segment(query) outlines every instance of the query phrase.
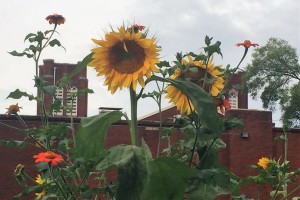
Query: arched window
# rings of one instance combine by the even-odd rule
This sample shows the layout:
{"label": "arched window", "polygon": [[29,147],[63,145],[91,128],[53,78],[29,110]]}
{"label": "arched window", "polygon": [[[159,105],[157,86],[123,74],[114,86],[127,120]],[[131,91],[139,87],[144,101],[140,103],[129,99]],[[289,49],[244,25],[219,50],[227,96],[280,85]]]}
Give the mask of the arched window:
{"label": "arched window", "polygon": [[229,92],[229,97],[228,99],[231,106],[231,109],[237,109],[238,107],[238,91],[234,89],[230,89]]}
{"label": "arched window", "polygon": [[67,95],[67,102],[66,107],[67,105],[66,114],[67,116],[71,116],[71,112],[72,114],[72,116],[77,116],[78,99],[76,94],[78,90],[76,86],[72,85],[71,84],[68,88]]}
{"label": "arched window", "polygon": [[[60,100],[61,100],[61,105],[63,105],[63,88],[57,87],[55,94],[55,97]],[[54,111],[53,113],[53,116],[61,116],[63,115],[63,111],[62,109],[58,111]],[[53,99],[53,103],[55,101],[54,97]]]}

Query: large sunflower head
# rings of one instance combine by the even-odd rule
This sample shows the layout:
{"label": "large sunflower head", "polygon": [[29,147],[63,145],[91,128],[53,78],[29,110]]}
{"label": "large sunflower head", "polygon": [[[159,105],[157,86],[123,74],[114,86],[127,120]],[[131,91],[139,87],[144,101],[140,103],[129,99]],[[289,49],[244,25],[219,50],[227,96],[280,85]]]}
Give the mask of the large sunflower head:
{"label": "large sunflower head", "polygon": [[[219,69],[222,65],[216,65],[216,67],[213,63],[213,57],[210,58],[206,66],[205,62],[201,61],[195,61],[189,54],[186,61],[183,58],[182,63],[185,65],[189,67],[198,67],[198,73],[196,74],[191,74],[193,73],[188,74],[188,76],[192,76],[192,81],[201,86],[203,85],[203,81],[205,81],[206,81],[205,86],[205,90],[210,92],[212,96],[217,96],[224,87],[224,83],[223,74]],[[205,76],[206,73],[206,79],[204,80]]]}
{"label": "large sunflower head", "polygon": [[[213,59],[211,58],[206,66],[205,62],[201,61],[195,61],[192,57],[188,55],[187,60],[183,59],[182,64],[187,68],[185,74],[182,74],[182,70],[180,68],[176,68],[173,75],[170,78],[174,80],[181,78],[179,77],[185,78],[189,78],[195,83],[202,87],[204,79],[207,69],[207,77],[209,81],[205,85],[206,85],[205,90],[210,91],[211,96],[217,96],[224,87],[224,80],[222,77],[222,72],[215,67],[213,63]],[[175,104],[177,108],[180,112],[188,115],[194,111],[194,107],[191,102],[185,94],[175,87],[170,84],[166,89],[166,94],[167,92],[166,98],[170,98],[169,102]],[[193,71],[189,71],[189,68],[197,67],[199,72],[195,74]]]}
{"label": "large sunflower head", "polygon": [[160,71],[154,65],[159,62],[158,57],[159,48],[156,44],[156,38],[146,38],[143,32],[135,31],[121,27],[116,31],[112,31],[106,34],[104,40],[93,40],[99,47],[92,49],[93,55],[93,60],[89,64],[89,66],[94,67],[98,74],[98,76],[105,75],[105,85],[107,85],[112,94],[118,89],[122,89],[126,87],[132,86],[135,91],[138,82],[144,88],[144,76],[150,77],[152,72],[156,72]]}

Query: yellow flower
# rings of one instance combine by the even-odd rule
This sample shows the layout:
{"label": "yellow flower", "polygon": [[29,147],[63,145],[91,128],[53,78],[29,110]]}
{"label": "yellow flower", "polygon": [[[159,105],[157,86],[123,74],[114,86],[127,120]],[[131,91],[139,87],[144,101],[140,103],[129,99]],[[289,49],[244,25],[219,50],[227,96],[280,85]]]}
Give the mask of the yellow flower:
{"label": "yellow flower", "polygon": [[[37,197],[37,199],[40,199],[41,197],[46,195],[46,189],[45,188],[39,193],[35,193],[35,194]],[[35,181],[37,183],[40,185],[44,184],[44,180],[42,179],[41,175],[38,174]]]}
{"label": "yellow flower", "polygon": [[268,158],[264,157],[263,157],[260,159],[259,160],[257,164],[264,169],[267,169],[268,165],[269,165],[270,161]]}
{"label": "yellow flower", "polygon": [[132,85],[133,89],[136,89],[137,81],[144,88],[144,76],[149,77],[151,76],[151,72],[156,72],[160,71],[155,67],[155,63],[159,63],[158,56],[159,49],[155,43],[156,39],[154,38],[148,39],[140,32],[134,32],[124,28],[125,27],[121,27],[116,31],[112,31],[106,34],[104,40],[93,40],[99,47],[92,49],[93,55],[93,60],[89,64],[89,66],[94,67],[99,76],[105,75],[105,81],[104,85],[107,85],[112,94],[118,89],[128,88]]}
{"label": "yellow flower", "polygon": [[41,185],[45,182],[44,181],[41,176],[41,175],[38,174],[35,181],[37,183],[40,185]]}
{"label": "yellow flower", "polygon": [[[176,105],[178,110],[182,113],[186,113],[188,116],[194,109],[194,107],[191,102],[184,93],[183,93],[178,89],[175,87],[171,85],[169,85],[166,89],[166,94],[167,92],[166,98],[170,98],[169,103],[172,103]],[[178,69],[175,69],[174,75],[171,76],[170,79],[175,80],[177,80],[181,75],[181,69],[177,68]]]}
{"label": "yellow flower", "polygon": [[[170,98],[169,102],[175,104],[177,108],[181,113],[186,113],[188,116],[193,110],[194,112],[194,107],[191,102],[185,94],[175,87],[171,85],[169,85],[166,89],[166,94],[167,92],[166,98]],[[213,84],[211,85],[209,89],[212,96],[217,96],[219,93],[224,87],[224,80],[222,77],[222,72],[219,71],[213,64],[213,59],[211,58],[208,63],[207,70],[208,76],[209,74],[208,78],[213,78],[214,80]],[[187,68],[192,67],[197,67],[200,69],[197,74],[187,72],[187,74],[185,74],[186,78],[191,78],[193,82],[195,82],[200,86],[202,86],[202,78],[204,78],[206,67],[205,63],[202,61],[195,61],[189,54],[187,57],[188,60],[182,60],[182,62]],[[170,79],[175,80],[179,79],[182,75],[182,73],[181,69],[177,68],[174,73],[175,74],[170,77]]]}
{"label": "yellow flower", "polygon": [[221,67],[221,65],[214,66],[213,61],[213,57],[211,57],[208,63],[207,68],[203,61],[196,61],[189,55],[187,56],[188,60],[182,60],[182,63],[186,65],[188,64],[191,66],[195,66],[199,68],[199,80],[202,78],[204,78],[205,72],[205,70],[207,70],[208,76],[208,78],[212,78],[215,79],[213,83],[210,87],[209,89],[212,96],[217,96],[224,87],[224,80],[222,77],[223,75],[224,74],[215,67]]}
{"label": "yellow flower", "polygon": [[44,189],[39,193],[35,193],[37,199],[40,199],[41,197],[46,195],[46,190]]}

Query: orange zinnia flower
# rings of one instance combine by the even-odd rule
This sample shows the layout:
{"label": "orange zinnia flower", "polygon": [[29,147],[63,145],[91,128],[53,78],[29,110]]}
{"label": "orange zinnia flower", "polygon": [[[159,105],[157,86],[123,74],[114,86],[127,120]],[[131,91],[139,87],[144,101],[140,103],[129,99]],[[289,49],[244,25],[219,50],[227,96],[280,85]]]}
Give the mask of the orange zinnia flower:
{"label": "orange zinnia flower", "polygon": [[231,107],[230,103],[229,102],[229,101],[224,98],[220,99],[221,98],[214,98],[213,100],[214,104],[218,107],[219,105],[221,113],[224,114],[225,110],[229,110]]}
{"label": "orange zinnia flower", "polygon": [[23,108],[21,107],[20,106],[19,108],[18,103],[15,105],[10,105],[9,108],[5,108],[8,110],[5,114],[9,116],[12,114],[17,114],[15,113],[20,112],[20,108]]}
{"label": "orange zinnia flower", "polygon": [[238,43],[235,45],[239,47],[240,46],[245,46],[243,47],[248,48],[252,46],[254,47],[259,46],[259,45],[255,43],[251,43],[251,41],[250,40],[246,40],[242,43]]}
{"label": "orange zinnia flower", "polygon": [[259,160],[257,164],[264,169],[267,169],[268,165],[269,165],[270,161],[268,158],[264,157],[263,157],[260,159]]}
{"label": "orange zinnia flower", "polygon": [[133,25],[129,28],[128,29],[129,31],[133,31],[132,30],[136,33],[138,33],[140,31],[144,30],[145,26],[140,25],[136,24]]}
{"label": "orange zinnia flower", "polygon": [[46,162],[50,163],[52,166],[56,166],[60,163],[64,161],[63,157],[62,156],[51,151],[46,151],[48,152],[42,152],[37,155],[34,155],[33,158],[36,158],[35,163]]}
{"label": "orange zinnia flower", "polygon": [[54,15],[50,15],[46,17],[46,20],[50,23],[48,24],[53,24],[57,25],[64,24],[65,20],[65,19],[62,15],[56,14],[52,14]]}

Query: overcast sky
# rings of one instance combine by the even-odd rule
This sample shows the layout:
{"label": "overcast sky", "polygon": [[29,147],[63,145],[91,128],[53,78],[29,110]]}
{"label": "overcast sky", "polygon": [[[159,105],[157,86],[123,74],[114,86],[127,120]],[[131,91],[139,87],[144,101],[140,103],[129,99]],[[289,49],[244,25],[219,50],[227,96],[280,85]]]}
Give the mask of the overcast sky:
{"label": "overcast sky", "polygon": [[[30,102],[25,98],[20,100],[6,99],[9,93],[17,88],[28,93],[35,94],[36,90],[33,86],[33,79],[35,72],[34,62],[24,57],[13,57],[6,52],[14,50],[21,51],[27,46],[23,41],[28,33],[40,30],[44,31],[52,28],[44,18],[49,15],[56,13],[63,15],[66,19],[65,23],[56,30],[61,34],[57,37],[68,51],[58,48],[46,49],[39,64],[42,64],[42,59],[53,59],[58,63],[76,63],[84,58],[95,46],[91,40],[93,38],[100,38],[104,36],[104,32],[110,30],[110,26],[115,27],[129,23],[137,23],[150,28],[150,35],[155,35],[158,40],[158,45],[162,47],[160,57],[164,60],[172,61],[176,52],[188,52],[192,51],[199,53],[204,44],[204,36],[208,35],[222,42],[221,47],[224,59],[216,58],[215,64],[236,66],[243,53],[243,48],[239,48],[234,45],[248,39],[263,46],[270,37],[278,37],[286,40],[299,51],[300,47],[300,0],[188,0],[184,1],[176,0],[158,0],[154,1],[136,0],[112,0],[108,1],[94,0],[77,1],[73,0],[1,0],[0,13],[1,38],[0,61],[0,113],[5,113],[8,106],[13,103],[19,103],[23,108],[20,114],[27,115],[36,115],[36,102]],[[98,114],[98,107],[102,106],[109,107],[121,107],[129,114],[129,97],[127,89],[111,95],[103,85],[103,77],[97,77],[93,68],[88,69],[89,88],[94,90],[94,94],[89,95],[88,116]],[[139,103],[138,114],[141,116],[157,110],[156,103],[144,100]],[[259,101],[250,101],[249,108],[256,109],[261,109]],[[242,65],[242,68],[251,61],[251,49],[246,60]],[[278,124],[279,115],[275,114],[272,119]],[[164,106],[168,105],[165,101]]]}

